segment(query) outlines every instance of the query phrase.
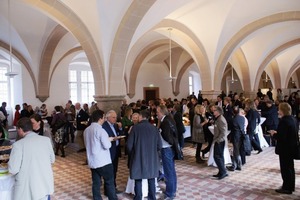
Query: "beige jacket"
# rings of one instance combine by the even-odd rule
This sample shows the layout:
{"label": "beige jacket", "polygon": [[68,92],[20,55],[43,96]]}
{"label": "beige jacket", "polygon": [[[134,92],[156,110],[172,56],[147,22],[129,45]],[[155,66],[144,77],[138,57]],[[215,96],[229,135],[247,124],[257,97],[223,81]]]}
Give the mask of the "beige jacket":
{"label": "beige jacket", "polygon": [[213,141],[219,143],[225,141],[225,140],[227,136],[227,129],[228,131],[227,125],[228,127],[226,119],[222,116],[224,115],[220,115],[217,119],[216,121],[215,119],[214,130],[214,137]]}
{"label": "beige jacket", "polygon": [[33,132],[29,132],[25,137],[14,143],[12,149],[9,162],[9,172],[15,175],[15,180],[14,193],[13,200],[39,200],[45,198],[46,195],[53,194],[54,190],[54,181],[52,168],[55,158],[51,143],[49,137],[40,136]]}

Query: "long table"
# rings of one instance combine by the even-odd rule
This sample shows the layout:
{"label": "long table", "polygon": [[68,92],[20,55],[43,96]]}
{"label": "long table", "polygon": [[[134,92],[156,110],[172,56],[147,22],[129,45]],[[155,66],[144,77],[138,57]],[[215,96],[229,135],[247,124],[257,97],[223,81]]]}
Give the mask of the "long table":
{"label": "long table", "polygon": [[14,176],[10,174],[0,174],[0,199],[3,200],[11,200],[13,196],[13,188],[15,181]]}

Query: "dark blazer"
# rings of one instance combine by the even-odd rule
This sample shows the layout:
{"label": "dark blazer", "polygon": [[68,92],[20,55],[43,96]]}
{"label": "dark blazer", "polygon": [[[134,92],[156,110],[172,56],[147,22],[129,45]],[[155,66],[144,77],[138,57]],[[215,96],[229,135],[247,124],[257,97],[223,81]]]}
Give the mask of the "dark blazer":
{"label": "dark blazer", "polygon": [[291,116],[284,116],[280,119],[277,131],[277,134],[274,134],[274,137],[277,141],[275,152],[277,154],[284,156],[292,156],[294,155],[294,151],[297,147],[298,132],[299,128],[298,123],[294,117],[290,115]]}
{"label": "dark blazer", "polygon": [[271,130],[276,130],[279,122],[278,116],[278,112],[276,107],[277,106],[273,105],[269,108],[268,108],[264,111],[262,111],[262,116],[265,117],[266,117],[266,122],[265,120],[264,125],[269,126],[267,127]]}
{"label": "dark blazer", "polygon": [[82,109],[80,109],[80,110],[76,117],[76,126],[77,130],[81,130],[81,131],[85,130],[86,126],[87,127],[86,125],[81,123],[81,122],[88,121],[89,117],[89,115]]}
{"label": "dark blazer", "polygon": [[251,109],[247,112],[246,117],[248,121],[247,132],[249,134],[254,133],[255,130],[257,126],[260,122],[260,117],[259,113],[255,110],[253,109]]}
{"label": "dark blazer", "polygon": [[182,113],[178,111],[174,114],[173,118],[176,124],[176,127],[178,131],[178,134],[182,134],[186,131],[183,123],[182,117]]}
{"label": "dark blazer", "polygon": [[236,107],[237,106],[240,108],[242,108],[242,103],[239,99],[237,100],[233,100],[232,102],[232,106]]}
{"label": "dark blazer", "polygon": [[25,109],[21,110],[20,118],[26,117],[30,117],[30,114],[28,110],[27,109],[23,110]]}
{"label": "dark blazer", "polygon": [[[163,120],[161,123],[160,127],[161,131],[161,135],[163,139],[171,145],[174,145],[175,143],[174,139],[177,139],[177,143],[178,142],[178,138],[176,125],[174,121],[171,117],[167,115]],[[171,124],[173,129],[175,129],[176,133],[173,133],[172,129],[171,128],[170,124]]]}
{"label": "dark blazer", "polygon": [[245,133],[244,128],[245,122],[245,118],[243,116],[237,115],[233,118],[232,124],[232,128],[231,130],[232,138],[233,142],[238,142],[240,139],[242,135],[243,134]]}
{"label": "dark blazer", "polygon": [[[111,141],[112,145],[110,149],[111,159],[114,160],[116,156],[119,156],[119,153],[116,145],[116,141]],[[108,133],[109,137],[115,137],[113,130],[112,131],[111,127],[107,121],[105,121],[102,126],[103,129]],[[119,129],[118,130],[116,123],[114,126],[115,131],[117,135],[117,136],[122,135],[119,133],[121,133]]]}
{"label": "dark blazer", "polygon": [[157,128],[155,127],[146,120],[142,120],[139,124],[134,125],[128,138],[127,143],[127,147],[130,157],[129,165],[130,173],[130,179],[148,179],[155,178],[159,176],[160,162],[159,156],[159,152],[162,147],[162,143]]}
{"label": "dark blazer", "polygon": [[227,122],[228,126],[228,130],[231,130],[232,128],[233,114],[233,110],[231,106],[229,105],[225,106],[223,108],[224,113],[223,115],[225,118]]}

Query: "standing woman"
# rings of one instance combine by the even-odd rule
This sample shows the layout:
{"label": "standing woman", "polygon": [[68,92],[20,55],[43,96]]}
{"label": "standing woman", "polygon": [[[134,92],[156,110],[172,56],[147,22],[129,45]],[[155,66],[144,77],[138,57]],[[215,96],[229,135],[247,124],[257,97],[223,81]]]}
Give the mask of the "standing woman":
{"label": "standing woman", "polygon": [[17,126],[17,123],[20,118],[20,106],[18,103],[15,107],[15,111],[13,125],[16,126]]}
{"label": "standing woman", "polygon": [[279,115],[281,118],[278,127],[277,131],[271,130],[270,133],[277,141],[275,153],[279,155],[280,167],[281,174],[283,181],[282,188],[274,190],[278,193],[287,194],[292,194],[295,190],[295,180],[294,157],[294,153],[297,147],[298,133],[299,128],[296,119],[292,115],[292,110],[291,106],[287,103],[280,103],[279,106]]}
{"label": "standing woman", "polygon": [[40,115],[38,114],[34,114],[30,116],[30,119],[32,123],[33,127],[33,132],[37,133],[39,135],[49,137],[53,148],[53,142],[51,132],[48,128],[44,126],[44,123]]}
{"label": "standing woman", "polygon": [[208,123],[208,120],[205,115],[205,107],[202,105],[196,105],[195,109],[195,113],[193,121],[192,138],[193,142],[195,142],[197,146],[196,149],[196,155],[195,155],[197,164],[198,163],[202,163],[203,161],[203,160],[200,155],[201,147],[202,149],[202,144],[205,143],[205,138],[204,131],[203,127]]}
{"label": "standing woman", "polygon": [[[126,138],[125,139],[125,143],[127,143],[128,136],[128,132],[131,127],[133,124],[132,120],[131,122],[131,117],[133,113],[133,111],[131,107],[127,107],[125,110],[124,116],[123,116],[121,121],[123,130],[125,134]],[[127,155],[127,149],[125,144],[125,155]]]}

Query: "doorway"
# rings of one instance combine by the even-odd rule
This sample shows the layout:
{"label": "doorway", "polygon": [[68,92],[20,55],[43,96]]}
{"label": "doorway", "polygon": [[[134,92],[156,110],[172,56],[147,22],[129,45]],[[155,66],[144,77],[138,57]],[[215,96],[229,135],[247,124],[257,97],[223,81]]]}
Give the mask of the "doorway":
{"label": "doorway", "polygon": [[154,100],[158,98],[159,98],[159,87],[145,87],[143,88],[144,94],[144,98],[146,101],[147,103],[150,100]]}

